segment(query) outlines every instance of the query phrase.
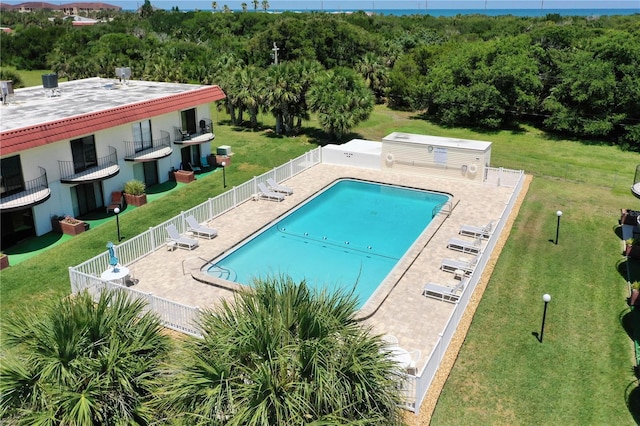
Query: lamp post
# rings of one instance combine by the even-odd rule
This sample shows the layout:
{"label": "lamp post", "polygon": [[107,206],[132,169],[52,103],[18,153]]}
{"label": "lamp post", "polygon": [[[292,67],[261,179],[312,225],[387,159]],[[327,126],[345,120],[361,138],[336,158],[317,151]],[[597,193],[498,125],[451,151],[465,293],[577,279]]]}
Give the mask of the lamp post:
{"label": "lamp post", "polygon": [[544,309],[543,313],[541,329],[539,341],[542,343],[545,323],[546,318],[547,306],[551,299],[551,296],[548,294],[543,294],[542,298],[544,302]]}
{"label": "lamp post", "polygon": [[221,164],[221,165],[223,169],[223,187],[226,188],[226,172],[225,170],[226,162],[223,161]]}
{"label": "lamp post", "polygon": [[118,241],[121,241],[121,235],[120,231],[119,218],[120,208],[117,207],[113,210],[116,216],[117,229]]}
{"label": "lamp post", "polygon": [[558,244],[558,240],[560,223],[560,219],[563,213],[561,213],[563,212],[559,210],[556,212],[557,218],[557,225],[555,242],[556,246]]}

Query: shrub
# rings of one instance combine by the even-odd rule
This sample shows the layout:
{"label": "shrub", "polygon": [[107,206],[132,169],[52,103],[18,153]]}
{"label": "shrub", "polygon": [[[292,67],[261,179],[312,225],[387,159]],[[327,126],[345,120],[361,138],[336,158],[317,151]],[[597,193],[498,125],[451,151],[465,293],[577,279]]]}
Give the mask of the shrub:
{"label": "shrub", "polygon": [[134,179],[127,182],[124,187],[124,192],[131,195],[141,195],[145,193],[145,190],[146,186],[144,182],[137,180]]}

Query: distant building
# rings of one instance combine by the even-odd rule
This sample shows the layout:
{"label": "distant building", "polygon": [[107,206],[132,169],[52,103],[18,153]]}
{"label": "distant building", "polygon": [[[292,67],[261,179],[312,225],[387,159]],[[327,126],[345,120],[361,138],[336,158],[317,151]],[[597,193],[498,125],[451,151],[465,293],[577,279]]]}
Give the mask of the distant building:
{"label": "distant building", "polygon": [[0,3],[0,10],[14,10],[23,13],[28,13],[43,10],[47,10],[57,12],[61,12],[67,15],[87,15],[102,11],[122,11],[121,7],[105,3],[95,2],[79,2],[64,4],[55,4],[44,2],[25,2],[16,5],[12,5],[4,3]]}

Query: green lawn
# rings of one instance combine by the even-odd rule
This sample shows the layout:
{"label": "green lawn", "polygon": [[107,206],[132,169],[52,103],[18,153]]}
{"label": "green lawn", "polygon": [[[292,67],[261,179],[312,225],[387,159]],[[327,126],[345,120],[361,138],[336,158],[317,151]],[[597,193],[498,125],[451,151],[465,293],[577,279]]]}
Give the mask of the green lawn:
{"label": "green lawn", "polygon": [[[553,424],[633,424],[640,419],[639,389],[633,374],[633,351],[628,329],[629,319],[621,244],[616,229],[620,207],[638,208],[638,202],[629,191],[638,156],[609,146],[597,146],[551,138],[528,126],[518,131],[479,133],[463,129],[445,129],[421,120],[410,113],[393,111],[377,106],[370,120],[357,128],[347,139],[354,137],[378,140],[393,130],[492,141],[492,165],[524,170],[535,177],[477,312],[465,342],[434,413],[433,424]],[[41,299],[66,295],[69,291],[67,268],[105,250],[105,242],[113,238],[113,228],[102,224],[0,274],[0,307],[3,317],[15,310],[33,309]],[[251,131],[219,123],[216,128],[216,144],[231,145],[235,155],[226,175],[229,186],[243,182],[326,141],[314,122],[298,137],[276,137],[269,130]],[[220,174],[214,173],[127,214],[121,222],[124,236],[134,235],[223,191]],[[544,292],[552,295],[542,344],[531,334],[540,330]],[[557,247],[554,243],[557,209],[564,211]],[[226,123],[226,115],[213,111],[214,122]],[[265,125],[272,125],[273,119],[264,115]]]}

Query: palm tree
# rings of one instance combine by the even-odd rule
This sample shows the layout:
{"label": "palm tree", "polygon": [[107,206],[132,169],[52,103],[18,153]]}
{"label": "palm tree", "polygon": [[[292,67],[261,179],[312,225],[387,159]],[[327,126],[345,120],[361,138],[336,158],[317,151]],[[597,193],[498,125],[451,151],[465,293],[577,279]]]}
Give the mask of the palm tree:
{"label": "palm tree", "polygon": [[212,8],[214,12],[217,11],[218,3],[215,1],[213,1],[212,4]]}
{"label": "palm tree", "polygon": [[373,109],[374,103],[373,94],[366,86],[365,80],[350,68],[337,67],[320,75],[309,90],[308,99],[310,110],[318,113],[318,120],[325,131],[331,136],[339,139],[360,122],[368,118]]}
{"label": "palm tree", "polygon": [[237,96],[239,101],[250,115],[251,127],[256,128],[258,123],[257,118],[258,113],[263,104],[263,100],[265,91],[264,82],[265,71],[258,67],[251,65],[238,71],[237,81],[239,90]]}
{"label": "palm tree", "polygon": [[269,8],[270,5],[269,4],[268,0],[262,0],[261,5],[262,5],[262,9],[266,12]]}
{"label": "palm tree", "polygon": [[257,10],[259,4],[259,1],[257,0],[252,0],[252,4],[253,4],[254,11],[258,11]]}
{"label": "palm tree", "polygon": [[124,292],[101,292],[96,303],[86,291],[74,297],[50,303],[36,313],[29,311],[7,320],[6,355],[0,368],[0,415],[6,423],[62,425],[101,424],[146,424],[157,416],[148,404],[155,389],[155,378],[160,363],[169,350],[169,339],[161,333],[161,325],[155,314],[148,313],[142,301],[128,299]]}
{"label": "palm tree", "polygon": [[293,110],[293,106],[299,102],[301,90],[300,82],[290,70],[290,65],[286,62],[279,65],[270,67],[268,71],[268,76],[266,84],[266,97],[265,102],[266,106],[272,113],[276,119],[276,134],[281,134],[284,125],[286,134],[291,130],[290,126],[292,122],[290,118]]}
{"label": "palm tree", "polygon": [[158,399],[174,418],[186,424],[282,425],[289,424],[400,424],[395,366],[381,349],[383,344],[379,336],[374,336],[355,319],[357,302],[353,294],[344,292],[313,291],[303,282],[298,284],[286,277],[256,280],[253,289],[240,292],[232,303],[223,302],[217,309],[204,312],[200,318],[204,339],[189,339],[179,362],[173,368],[178,372],[166,375],[168,386]]}
{"label": "palm tree", "polygon": [[243,12],[247,12],[248,6],[246,2],[243,2],[241,5],[242,10]]}

